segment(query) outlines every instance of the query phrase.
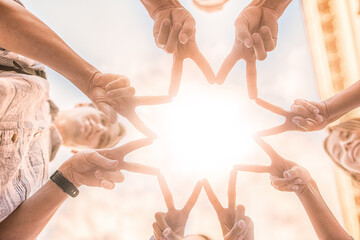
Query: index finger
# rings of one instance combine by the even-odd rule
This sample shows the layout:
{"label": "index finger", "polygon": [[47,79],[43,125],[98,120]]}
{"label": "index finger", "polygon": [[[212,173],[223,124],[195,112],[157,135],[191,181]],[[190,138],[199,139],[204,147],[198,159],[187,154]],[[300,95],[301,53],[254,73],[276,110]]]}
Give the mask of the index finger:
{"label": "index finger", "polygon": [[229,180],[228,193],[228,208],[235,208],[236,202],[236,186],[237,174],[237,170],[232,170],[230,174]]}
{"label": "index finger", "polygon": [[275,135],[280,133],[285,132],[289,130],[288,128],[288,124],[286,123],[285,123],[278,126],[274,127],[259,131],[256,132],[256,136],[261,137]]}
{"label": "index finger", "polygon": [[272,104],[260,98],[257,98],[254,102],[263,108],[270,111],[274,113],[285,117],[289,115],[289,112],[278,106]]}
{"label": "index finger", "polygon": [[258,97],[257,84],[257,75],[256,64],[256,60],[248,60],[250,61],[246,61],[246,81],[247,85],[248,95],[250,99],[255,99]]}
{"label": "index finger", "polygon": [[136,163],[132,163],[124,162],[122,168],[122,169],[126,170],[130,172],[143,174],[148,175],[154,175],[156,176],[160,174],[160,170],[157,168],[152,167],[141,164]]}
{"label": "index finger", "polygon": [[217,74],[216,79],[217,84],[223,84],[229,73],[236,63],[240,58],[235,55],[234,51],[231,51],[229,55],[226,57],[219,70]]}
{"label": "index finger", "polygon": [[198,49],[197,52],[192,58],[192,59],[200,69],[206,78],[208,82],[212,84],[215,83],[215,74],[212,69],[209,63],[203,55]]}
{"label": "index finger", "polygon": [[182,75],[183,67],[183,59],[180,58],[174,55],[173,59],[173,63],[171,73],[171,80],[169,90],[169,96],[173,97],[177,95],[179,90]]}
{"label": "index finger", "polygon": [[270,158],[271,158],[272,162],[277,161],[277,160],[282,158],[271,146],[262,139],[258,137],[254,137],[254,139],[259,146],[267,153]]}
{"label": "index finger", "polygon": [[133,126],[139,131],[150,138],[156,138],[156,134],[149,128],[145,125],[145,124],[139,117],[136,113],[137,112],[133,112],[131,115],[126,117]]}
{"label": "index finger", "polygon": [[239,164],[237,165],[235,165],[234,168],[235,169],[238,171],[250,172],[259,173],[270,173],[270,166],[253,165]]}
{"label": "index finger", "polygon": [[130,142],[121,146],[121,147],[113,149],[115,150],[119,150],[121,151],[123,156],[127,155],[128,154],[133,151],[143,147],[151,144],[152,142],[153,144],[153,139],[149,138],[143,138],[145,139],[141,139]]}
{"label": "index finger", "polygon": [[173,197],[165,179],[163,175],[161,174],[159,175],[158,176],[158,180],[160,188],[164,198],[165,202],[167,206],[168,210],[173,210],[175,209]]}
{"label": "index finger", "polygon": [[223,208],[220,202],[215,194],[208,181],[209,180],[204,179],[203,181],[203,185],[207,195],[210,202],[214,208],[217,214],[221,214],[220,213],[223,209]]}
{"label": "index finger", "polygon": [[136,106],[143,105],[155,105],[168,103],[172,101],[172,97],[171,97],[167,95],[165,96],[150,96],[134,97],[135,104]]}
{"label": "index finger", "polygon": [[194,206],[198,198],[201,191],[202,186],[202,182],[200,180],[196,185],[191,195],[185,205],[183,209],[187,214],[190,213],[190,212]]}

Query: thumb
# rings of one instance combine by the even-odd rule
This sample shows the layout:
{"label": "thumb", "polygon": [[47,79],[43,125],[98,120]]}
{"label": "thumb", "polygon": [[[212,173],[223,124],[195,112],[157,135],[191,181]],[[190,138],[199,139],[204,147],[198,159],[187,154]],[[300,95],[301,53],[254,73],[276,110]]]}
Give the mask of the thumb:
{"label": "thumb", "polygon": [[246,225],[245,221],[241,220],[237,222],[236,222],[232,229],[231,230],[224,238],[224,240],[229,240],[238,239],[239,236],[244,233],[246,229]]}
{"label": "thumb", "polygon": [[181,238],[174,233],[170,228],[166,228],[163,232],[163,236],[164,236],[166,240],[181,240]]}
{"label": "thumb", "polygon": [[95,104],[99,111],[103,112],[106,116],[110,122],[110,123],[114,124],[115,123],[117,119],[117,115],[115,111],[108,103],[101,101],[102,102],[98,102]]}

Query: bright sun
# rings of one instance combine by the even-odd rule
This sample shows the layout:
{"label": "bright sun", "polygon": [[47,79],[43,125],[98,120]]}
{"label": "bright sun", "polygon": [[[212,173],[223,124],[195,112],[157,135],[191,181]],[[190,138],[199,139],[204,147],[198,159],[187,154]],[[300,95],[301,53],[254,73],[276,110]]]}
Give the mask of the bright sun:
{"label": "bright sun", "polygon": [[233,90],[225,91],[219,91],[219,86],[213,88],[203,89],[200,85],[199,88],[183,90],[186,94],[179,96],[175,98],[168,113],[165,127],[170,149],[172,156],[176,162],[176,167],[184,168],[185,172],[190,173],[194,173],[204,176],[217,172],[230,169],[235,164],[241,162],[246,162],[249,157],[255,148],[255,145],[252,139],[252,135],[255,131],[256,120],[249,111],[249,101],[246,96],[239,98],[239,93]]}

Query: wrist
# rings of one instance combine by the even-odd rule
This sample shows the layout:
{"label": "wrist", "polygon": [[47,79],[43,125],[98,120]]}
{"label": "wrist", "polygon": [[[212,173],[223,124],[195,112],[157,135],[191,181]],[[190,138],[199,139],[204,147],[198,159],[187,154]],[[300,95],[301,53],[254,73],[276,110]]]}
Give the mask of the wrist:
{"label": "wrist", "polygon": [[275,11],[277,14],[278,18],[281,16],[288,6],[292,1],[293,0],[257,0],[257,2],[262,2],[262,4],[260,3],[262,6],[270,9]]}
{"label": "wrist", "polygon": [[312,178],[309,182],[301,186],[297,192],[296,193],[299,198],[305,198],[309,196],[309,195],[313,195],[316,191],[317,193],[317,187],[315,182]]}
{"label": "wrist", "polygon": [[181,6],[179,2],[175,0],[159,0],[155,1],[151,0],[141,0],[141,1],[147,10],[151,18],[154,19],[157,13],[164,10],[174,8]]}
{"label": "wrist", "polygon": [[66,163],[64,163],[64,164],[60,166],[58,170],[63,176],[64,177],[70,182],[77,188],[78,188],[82,185],[81,184],[75,181],[73,168]]}
{"label": "wrist", "polygon": [[96,69],[95,69],[91,71],[90,71],[86,78],[87,86],[86,90],[85,90],[84,94],[92,100],[91,97],[91,90],[95,87],[96,79],[100,77],[103,73]]}

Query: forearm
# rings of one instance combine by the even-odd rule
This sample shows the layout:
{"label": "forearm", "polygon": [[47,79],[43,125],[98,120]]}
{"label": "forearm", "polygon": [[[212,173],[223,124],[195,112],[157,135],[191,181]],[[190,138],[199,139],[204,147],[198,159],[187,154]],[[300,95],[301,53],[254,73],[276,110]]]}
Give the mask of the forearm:
{"label": "forearm", "polygon": [[178,0],[141,0],[142,3],[147,10],[152,19],[154,16],[158,11],[170,8],[177,7],[181,7],[181,5]]}
{"label": "forearm", "polygon": [[286,9],[291,2],[293,0],[253,0],[250,5],[261,5],[268,8],[275,10],[277,13],[278,17],[280,17]]}
{"label": "forearm", "polygon": [[314,228],[319,239],[328,240],[335,240],[340,239],[344,240],[348,239],[351,240],[351,237],[349,236],[338,222],[325,202],[317,188],[316,183],[312,180],[307,186],[303,192],[296,193],[305,209]]}
{"label": "forearm", "polygon": [[0,239],[21,240],[33,239],[37,237],[63,202],[68,198],[68,194],[63,192],[63,190],[50,180],[45,185],[32,196],[26,200],[10,215],[2,222],[0,224]]}
{"label": "forearm", "polygon": [[67,78],[86,94],[89,87],[89,80],[94,73],[98,70],[92,66],[75,53],[62,39],[45,24],[35,16],[18,4],[13,1],[0,0],[0,46],[40,62],[48,66],[61,74]]}
{"label": "forearm", "polygon": [[360,80],[349,87],[340,92],[332,97],[324,101],[325,105],[326,105],[327,109],[328,116],[325,117],[327,117],[329,122],[332,122],[336,120],[351,110],[360,106]]}

